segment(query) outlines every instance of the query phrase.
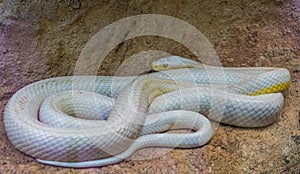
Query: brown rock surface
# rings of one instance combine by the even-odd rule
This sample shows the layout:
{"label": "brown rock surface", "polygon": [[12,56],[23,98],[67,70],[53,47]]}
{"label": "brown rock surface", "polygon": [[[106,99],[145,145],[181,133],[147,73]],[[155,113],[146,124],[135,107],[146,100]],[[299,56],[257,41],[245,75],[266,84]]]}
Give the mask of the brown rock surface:
{"label": "brown rock surface", "polygon": [[[300,133],[299,129],[300,93],[300,5],[298,0],[285,1],[275,0],[251,1],[237,0],[191,1],[121,1],[115,0],[109,1],[68,0],[58,1],[36,1],[0,0],[0,108],[1,112],[0,121],[0,173],[54,173],[58,174],[69,173],[300,173]],[[76,61],[82,49],[91,37],[102,28],[117,20],[134,15],[151,13],[173,16],[189,23],[199,30],[207,37],[219,54],[223,66],[265,66],[284,67],[290,70],[292,77],[291,87],[285,93],[285,105],[276,122],[268,127],[256,129],[247,129],[220,125],[210,142],[202,148],[173,150],[165,155],[155,159],[138,161],[129,159],[121,163],[101,168],[79,169],[80,170],[49,166],[37,163],[34,159],[19,152],[10,144],[4,130],[3,117],[3,110],[10,96],[21,87],[38,80],[57,76],[72,75]],[[125,41],[107,55],[104,62],[99,69],[98,75],[113,75],[123,61],[133,55],[145,50],[160,50],[172,54],[187,57],[196,58],[189,50],[177,42],[164,38],[153,36],[143,36]]]}

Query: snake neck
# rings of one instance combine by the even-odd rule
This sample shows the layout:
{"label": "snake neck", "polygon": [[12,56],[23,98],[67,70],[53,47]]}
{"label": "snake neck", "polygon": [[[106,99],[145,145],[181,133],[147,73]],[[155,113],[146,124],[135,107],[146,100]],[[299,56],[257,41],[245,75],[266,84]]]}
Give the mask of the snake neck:
{"label": "snake neck", "polygon": [[[169,92],[173,91],[178,90],[176,83],[170,80],[162,79],[163,78],[154,77],[150,75],[147,75],[139,77],[132,81],[130,85],[121,93],[116,101],[114,109],[118,112],[118,118],[134,125],[143,125],[148,108],[151,103],[156,97]],[[107,120],[116,120],[115,115],[111,115]]]}

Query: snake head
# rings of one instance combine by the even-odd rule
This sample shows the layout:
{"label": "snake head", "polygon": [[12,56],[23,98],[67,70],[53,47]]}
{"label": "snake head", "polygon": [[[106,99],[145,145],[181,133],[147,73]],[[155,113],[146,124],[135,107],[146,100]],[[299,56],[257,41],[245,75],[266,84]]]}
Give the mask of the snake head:
{"label": "snake head", "polygon": [[185,68],[195,68],[199,67],[199,63],[189,59],[183,58],[179,56],[168,56],[170,57],[162,58],[152,63],[152,69],[156,71],[161,71],[174,69]]}

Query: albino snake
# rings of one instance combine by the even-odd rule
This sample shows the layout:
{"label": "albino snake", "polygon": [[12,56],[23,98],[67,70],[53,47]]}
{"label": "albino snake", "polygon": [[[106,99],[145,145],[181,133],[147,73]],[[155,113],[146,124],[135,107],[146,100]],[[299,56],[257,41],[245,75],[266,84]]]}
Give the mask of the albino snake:
{"label": "albino snake", "polygon": [[[201,146],[207,143],[212,135],[212,128],[209,121],[199,113],[205,114],[210,113],[209,118],[217,121],[221,119],[222,123],[245,127],[258,127],[272,124],[283,105],[283,97],[281,93],[273,93],[286,89],[290,80],[290,75],[287,69],[281,68],[226,68],[212,67],[175,56],[173,56],[153,62],[152,67],[157,70],[167,70],[135,77],[89,76],[76,76],[51,78],[33,83],[17,91],[10,99],[5,109],[4,116],[5,127],[8,138],[17,149],[35,158],[40,162],[52,165],[77,168],[103,166],[119,162],[127,158],[138,149],[151,146],[176,147],[188,148]],[[189,128],[196,131],[192,133],[185,133],[171,134],[167,133],[157,134],[161,132],[180,128]],[[217,109],[216,112],[209,110],[213,108]],[[76,118],[68,115],[78,116],[82,118]],[[207,71],[210,67],[214,71]]]}

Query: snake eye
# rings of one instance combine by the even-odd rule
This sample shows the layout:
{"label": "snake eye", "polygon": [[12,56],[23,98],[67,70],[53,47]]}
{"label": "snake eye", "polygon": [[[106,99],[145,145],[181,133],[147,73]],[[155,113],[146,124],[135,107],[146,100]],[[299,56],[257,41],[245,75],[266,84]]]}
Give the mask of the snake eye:
{"label": "snake eye", "polygon": [[163,64],[163,67],[166,68],[168,67],[168,64]]}

